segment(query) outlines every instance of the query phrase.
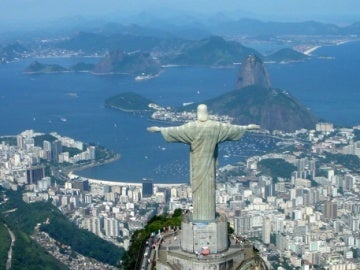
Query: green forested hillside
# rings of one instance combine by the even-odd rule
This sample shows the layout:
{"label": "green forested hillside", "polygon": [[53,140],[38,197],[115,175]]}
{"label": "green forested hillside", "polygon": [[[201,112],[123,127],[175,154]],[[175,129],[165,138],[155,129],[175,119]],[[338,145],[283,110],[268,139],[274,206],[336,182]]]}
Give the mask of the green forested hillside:
{"label": "green forested hillside", "polygon": [[4,269],[2,268],[6,265],[8,250],[10,246],[11,240],[10,236],[7,229],[4,224],[3,221],[0,220],[0,240],[1,238],[0,245],[0,269]]}
{"label": "green forested hillside", "polygon": [[[14,250],[14,258],[19,258],[21,265],[26,265],[37,258],[32,258],[32,254],[39,253],[37,257],[46,259],[42,253],[46,253],[44,249],[31,239],[30,236],[33,232],[35,226],[39,223],[43,223],[48,219],[49,223],[41,226],[41,230],[48,232],[50,236],[58,241],[71,247],[75,251],[85,256],[93,258],[105,263],[113,265],[117,265],[124,252],[122,248],[117,247],[113,244],[104,240],[85,230],[80,229],[66,218],[60,211],[49,202],[39,202],[28,204],[23,201],[20,192],[8,191],[6,193],[9,199],[7,203],[0,206],[0,213],[10,210],[15,210],[5,214],[0,214],[3,219],[17,236],[16,244]],[[28,254],[29,258],[22,259],[24,254]],[[57,269],[55,268],[42,268],[45,269]],[[16,269],[27,269],[25,268],[13,268]]]}
{"label": "green forested hillside", "polygon": [[161,229],[168,226],[181,226],[181,218],[182,210],[177,208],[172,216],[154,216],[147,224],[144,229],[136,230],[132,235],[130,240],[131,244],[128,251],[124,254],[123,264],[125,269],[130,270],[135,269],[136,263],[138,259],[139,255],[146,240],[150,237],[151,233],[156,232]]}
{"label": "green forested hillside", "polygon": [[283,159],[278,158],[274,158],[272,159],[265,159],[260,161],[258,165],[259,166],[259,170],[263,172],[263,173],[272,177],[275,178],[279,177],[289,179],[291,178],[291,173],[296,170],[295,166],[287,162]]}

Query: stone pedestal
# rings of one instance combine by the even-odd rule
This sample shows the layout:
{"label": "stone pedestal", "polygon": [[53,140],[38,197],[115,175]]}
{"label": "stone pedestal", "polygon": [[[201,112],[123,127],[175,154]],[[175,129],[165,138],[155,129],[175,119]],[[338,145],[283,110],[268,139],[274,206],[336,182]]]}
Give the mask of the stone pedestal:
{"label": "stone pedestal", "polygon": [[159,258],[157,261],[157,269],[161,270],[184,269],[206,270],[210,269],[217,270],[225,270],[236,269],[244,259],[244,253],[240,246],[231,246],[228,238],[227,229],[227,221],[224,216],[220,216],[216,220],[208,222],[194,222],[190,213],[183,215],[181,231],[179,233],[179,242],[175,241],[175,237],[165,239],[163,245],[159,251]]}
{"label": "stone pedestal", "polygon": [[227,222],[226,218],[222,216],[213,221],[209,222],[194,222],[191,218],[191,213],[183,216],[182,224],[181,241],[181,249],[186,252],[192,253],[196,253],[200,254],[206,248],[210,254],[216,254],[224,251],[228,248],[229,244],[227,230]]}

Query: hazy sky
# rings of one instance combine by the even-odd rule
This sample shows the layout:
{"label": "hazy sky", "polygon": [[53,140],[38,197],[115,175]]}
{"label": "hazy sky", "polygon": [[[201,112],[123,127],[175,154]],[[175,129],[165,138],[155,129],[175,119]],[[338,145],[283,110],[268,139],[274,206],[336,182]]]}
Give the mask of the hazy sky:
{"label": "hazy sky", "polygon": [[211,0],[183,0],[179,1],[163,0],[0,0],[0,21],[26,21],[55,19],[67,16],[73,16],[77,15],[88,16],[104,16],[120,14],[131,14],[136,12],[147,11],[159,12],[161,15],[170,11],[184,11],[193,13],[202,14],[221,12],[232,15],[237,14],[256,17],[262,16],[264,20],[275,19],[294,20],[298,21],[311,19],[323,21],[333,21],[342,22],[360,20],[360,0],[223,0],[219,1]]}

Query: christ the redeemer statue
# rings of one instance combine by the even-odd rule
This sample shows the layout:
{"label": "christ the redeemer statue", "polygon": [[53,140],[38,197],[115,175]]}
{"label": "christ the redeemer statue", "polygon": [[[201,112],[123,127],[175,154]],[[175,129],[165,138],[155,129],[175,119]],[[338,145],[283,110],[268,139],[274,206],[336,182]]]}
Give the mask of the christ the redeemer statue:
{"label": "christ the redeemer statue", "polygon": [[246,126],[235,125],[209,120],[207,108],[206,104],[200,104],[197,109],[197,121],[193,121],[180,126],[170,127],[161,127],[153,126],[146,129],[151,132],[161,132],[165,140],[169,142],[180,142],[190,145],[190,182],[192,190],[193,206],[193,222],[209,222],[215,220],[216,205],[215,194],[215,176],[218,152],[218,144],[225,141],[231,141],[238,140],[242,137],[246,130],[255,129],[259,129],[258,125],[251,124]]}

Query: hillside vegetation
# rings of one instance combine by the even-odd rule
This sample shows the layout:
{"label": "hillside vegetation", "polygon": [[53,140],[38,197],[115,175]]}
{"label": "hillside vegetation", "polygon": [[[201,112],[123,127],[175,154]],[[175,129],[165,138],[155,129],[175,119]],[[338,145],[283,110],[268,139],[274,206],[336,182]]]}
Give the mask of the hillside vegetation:
{"label": "hillside vegetation", "polygon": [[137,260],[140,259],[141,253],[143,249],[145,243],[152,233],[156,233],[166,227],[170,226],[175,227],[173,226],[181,227],[181,218],[182,210],[177,208],[172,216],[154,216],[147,224],[144,229],[137,230],[132,234],[130,242],[131,244],[128,250],[124,256],[123,263],[125,269],[130,270],[135,269]]}
{"label": "hillside vegetation", "polygon": [[[19,252],[19,258],[23,254],[29,253],[29,257],[33,253],[32,249],[37,250],[38,253],[45,252],[40,246],[29,237],[33,232],[35,226],[39,223],[44,223],[47,219],[50,223],[41,225],[41,230],[47,232],[51,237],[64,244],[70,246],[75,251],[85,256],[93,258],[105,263],[111,264],[116,266],[119,262],[124,253],[124,250],[115,246],[115,245],[100,238],[88,231],[79,228],[71,222],[55,207],[49,202],[37,202],[29,204],[22,201],[21,193],[11,191],[7,191],[10,200],[0,208],[1,212],[11,209],[16,209],[16,211],[7,214],[3,216],[4,220],[19,238],[19,242],[16,240],[16,248],[14,251]],[[35,258],[30,258],[23,263],[27,263]],[[20,245],[21,241],[27,244]],[[38,256],[40,259],[44,256]],[[14,254],[15,258],[18,255]]]}
{"label": "hillside vegetation", "polygon": [[0,218],[0,240],[1,238],[0,245],[0,269],[2,269],[2,267],[6,265],[8,250],[10,246],[11,242],[11,239],[9,233],[2,220]]}

